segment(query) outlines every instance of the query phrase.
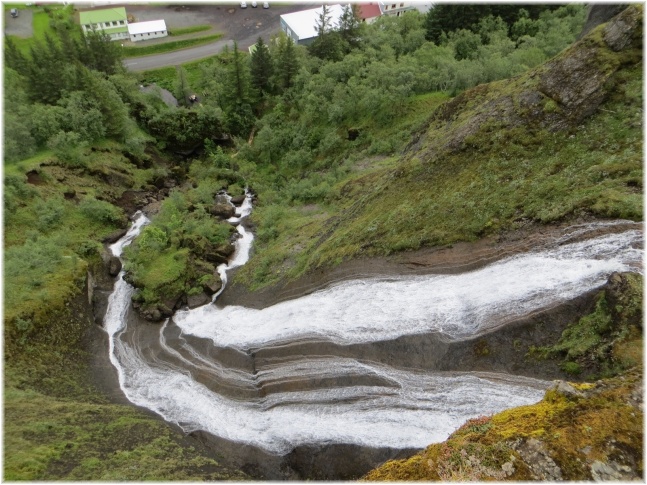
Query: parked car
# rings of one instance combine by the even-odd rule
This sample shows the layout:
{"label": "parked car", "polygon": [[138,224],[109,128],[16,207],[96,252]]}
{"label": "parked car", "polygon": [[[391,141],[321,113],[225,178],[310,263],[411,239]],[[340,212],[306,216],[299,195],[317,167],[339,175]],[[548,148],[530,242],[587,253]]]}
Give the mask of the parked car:
{"label": "parked car", "polygon": [[257,8],[257,3],[256,1],[252,1],[251,7],[252,6],[253,8]]}
{"label": "parked car", "polygon": [[18,11],[16,8],[12,8],[10,11],[12,19],[13,18],[17,18],[19,16]]}
{"label": "parked car", "polygon": [[268,9],[269,7],[269,3],[267,2],[263,2],[263,7],[264,9]]}
{"label": "parked car", "polygon": [[244,1],[242,1],[240,7],[241,5],[242,10],[243,9],[247,8],[247,3]]}

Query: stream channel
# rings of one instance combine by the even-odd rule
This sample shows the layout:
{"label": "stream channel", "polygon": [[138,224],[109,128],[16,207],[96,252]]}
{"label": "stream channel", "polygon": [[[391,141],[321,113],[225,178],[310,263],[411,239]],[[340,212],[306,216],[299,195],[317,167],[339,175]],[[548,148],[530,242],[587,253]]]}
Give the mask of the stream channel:
{"label": "stream channel", "polygon": [[[218,454],[259,479],[345,479],[358,477],[387,459],[407,456],[433,442],[442,441],[468,419],[540,401],[551,381],[506,373],[443,370],[442,362],[448,345],[491,332],[542,311],[563,305],[597,289],[616,271],[642,272],[642,226],[626,221],[574,225],[560,236],[531,250],[502,259],[478,269],[449,275],[436,274],[378,277],[338,282],[309,294],[260,309],[231,305],[220,307],[214,302],[191,310],[181,310],[161,325],[139,321],[131,307],[132,287],[119,276],[109,300],[103,326],[109,335],[110,359],[118,372],[120,388],[131,402],[151,410],[208,445]],[[225,285],[228,271],[247,262],[253,236],[240,222],[252,211],[249,195],[231,220],[240,234],[231,262],[218,268]],[[126,236],[110,247],[117,257],[149,221],[139,212]]]}

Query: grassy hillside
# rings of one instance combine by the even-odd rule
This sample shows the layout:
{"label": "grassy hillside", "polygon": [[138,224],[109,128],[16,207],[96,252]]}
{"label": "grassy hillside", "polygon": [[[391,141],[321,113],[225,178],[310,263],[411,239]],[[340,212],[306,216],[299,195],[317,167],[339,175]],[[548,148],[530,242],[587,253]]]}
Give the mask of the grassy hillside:
{"label": "grassy hillside", "polygon": [[[473,240],[530,224],[544,224],[578,218],[618,218],[641,220],[643,212],[642,177],[642,11],[639,7],[628,10],[627,16],[633,27],[625,47],[614,50],[607,40],[606,27],[601,26],[548,63],[509,80],[480,85],[439,106],[438,99],[420,101],[428,110],[425,122],[411,115],[392,119],[390,133],[401,133],[404,139],[395,145],[392,156],[370,156],[370,147],[349,155],[336,170],[342,174],[329,181],[324,173],[293,183],[284,193],[269,193],[253,216],[260,229],[253,259],[238,274],[236,279],[255,289],[324,265],[333,265],[349,258],[378,255]],[[307,191],[323,190],[325,203],[311,204],[307,199]],[[402,126],[416,118],[423,124],[411,136],[412,126]]]}
{"label": "grassy hillside", "polygon": [[196,449],[166,424],[135,408],[111,402],[93,380],[89,371],[92,348],[102,331],[95,324],[86,290],[89,269],[98,277],[104,273],[100,241],[107,235],[128,224],[123,210],[112,204],[126,190],[152,190],[154,181],[167,175],[167,168],[148,160],[149,168],[140,168],[127,158],[128,150],[114,142],[106,141],[81,151],[82,165],[71,167],[49,152],[21,162],[5,165],[4,354],[4,478],[8,480],[48,481],[57,480],[232,480],[244,478],[244,474],[221,465],[205,451]]}

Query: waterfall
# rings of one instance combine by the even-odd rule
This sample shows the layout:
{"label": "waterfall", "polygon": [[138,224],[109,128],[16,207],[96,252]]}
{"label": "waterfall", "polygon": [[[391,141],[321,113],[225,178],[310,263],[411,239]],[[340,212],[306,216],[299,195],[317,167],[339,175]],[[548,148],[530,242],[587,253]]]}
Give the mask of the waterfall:
{"label": "waterfall", "polygon": [[[235,442],[253,445],[275,454],[285,454],[297,446],[307,444],[346,443],[369,447],[420,448],[443,439],[468,419],[539,401],[549,383],[541,380],[496,373],[440,372],[428,369],[397,368],[375,360],[349,354],[357,349],[396,341],[399,337],[437,333],[449,339],[464,339],[532,313],[564,303],[601,286],[613,271],[642,271],[642,232],[636,225],[591,237],[592,227],[575,226],[569,236],[535,250],[509,257],[474,271],[457,274],[377,278],[343,282],[311,294],[259,310],[235,306],[220,308],[213,304],[178,312],[162,325],[126,323],[132,289],[120,276],[109,304],[104,326],[110,335],[110,359],[119,371],[120,386],[130,401],[154,411],[187,431],[202,430]],[[218,269],[226,282],[226,270],[246,263],[253,236],[239,224],[238,247],[229,263]],[[115,255],[147,221],[139,218],[127,236],[112,247]],[[231,222],[239,222],[251,211],[250,195]]]}

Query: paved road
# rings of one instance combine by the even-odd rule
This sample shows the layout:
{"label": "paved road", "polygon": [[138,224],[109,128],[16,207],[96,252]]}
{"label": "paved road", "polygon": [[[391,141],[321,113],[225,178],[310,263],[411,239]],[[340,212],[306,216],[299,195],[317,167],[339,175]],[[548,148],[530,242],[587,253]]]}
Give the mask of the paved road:
{"label": "paved road", "polygon": [[33,11],[30,9],[18,8],[19,16],[16,18],[11,17],[9,9],[4,10],[4,35],[12,35],[23,38],[28,38],[33,36]]}
{"label": "paved road", "polygon": [[272,5],[269,9],[253,8],[241,9],[238,5],[217,5],[191,4],[182,6],[173,5],[167,6],[127,6],[127,12],[139,21],[158,19],[164,19],[170,29],[174,27],[186,27],[192,25],[212,25],[214,31],[223,33],[223,39],[210,44],[168,53],[124,60],[124,64],[130,71],[141,71],[182,64],[218,54],[225,45],[233,46],[233,40],[237,41],[239,49],[244,50],[255,43],[260,35],[267,43],[271,36],[280,31],[280,15],[287,13],[315,7],[311,4],[307,5],[302,4]]}

